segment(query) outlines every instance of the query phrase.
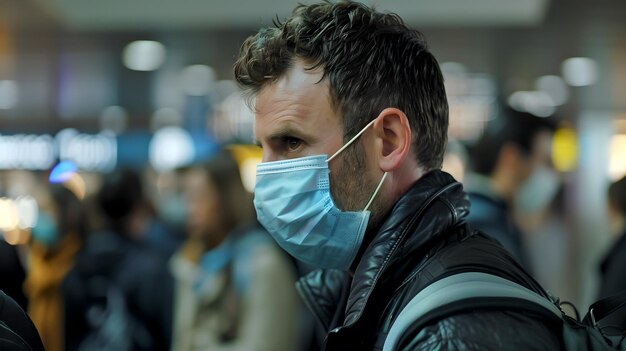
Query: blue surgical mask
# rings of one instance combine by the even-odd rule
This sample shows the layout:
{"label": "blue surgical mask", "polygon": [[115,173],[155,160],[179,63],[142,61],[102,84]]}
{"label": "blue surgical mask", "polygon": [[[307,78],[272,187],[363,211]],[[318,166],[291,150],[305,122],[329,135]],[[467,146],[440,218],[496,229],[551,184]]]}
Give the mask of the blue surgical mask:
{"label": "blue surgical mask", "polygon": [[40,212],[38,216],[37,223],[32,229],[31,233],[35,241],[49,248],[54,247],[58,243],[59,239],[59,234],[57,226],[53,218],[47,214]]}
{"label": "blue surgical mask", "polygon": [[162,219],[167,223],[174,226],[179,227],[183,227],[186,221],[187,217],[187,205],[184,198],[181,194],[176,194],[163,199],[159,207],[159,213]]}
{"label": "blue surgical mask", "polygon": [[359,137],[375,121],[372,121],[331,157],[321,155],[271,162],[261,163],[257,167],[254,203],[259,221],[283,249],[299,260],[314,267],[344,269],[348,269],[353,261],[363,240],[370,214],[368,209],[387,175],[386,171],[364,210],[356,212],[343,211],[337,208],[331,197],[329,179],[329,162]]}

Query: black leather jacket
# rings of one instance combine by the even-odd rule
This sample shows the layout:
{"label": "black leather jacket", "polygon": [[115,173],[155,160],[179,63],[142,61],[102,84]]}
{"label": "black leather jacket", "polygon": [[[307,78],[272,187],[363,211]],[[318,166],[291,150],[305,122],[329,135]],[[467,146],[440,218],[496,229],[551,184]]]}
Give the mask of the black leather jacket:
{"label": "black leather jacket", "polygon": [[[340,270],[317,270],[302,278],[297,286],[306,303],[327,333],[323,350],[381,350],[388,332],[400,311],[419,291],[431,283],[448,275],[468,271],[480,271],[499,275],[544,295],[544,291],[496,241],[470,228],[463,220],[469,210],[469,202],[460,184],[445,172],[432,171],[421,178],[396,204],[388,218],[365,251],[352,276]],[[558,326],[542,321],[540,317],[523,310],[482,309],[449,316],[401,338],[398,350],[560,350],[561,346]]]}

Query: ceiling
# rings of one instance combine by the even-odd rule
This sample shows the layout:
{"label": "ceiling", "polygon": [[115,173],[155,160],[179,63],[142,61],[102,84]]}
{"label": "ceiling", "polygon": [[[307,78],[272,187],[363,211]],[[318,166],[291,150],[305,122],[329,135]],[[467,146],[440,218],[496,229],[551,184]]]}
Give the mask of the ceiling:
{"label": "ceiling", "polygon": [[[289,0],[178,0],[107,0],[32,0],[38,3],[68,28],[79,30],[132,30],[222,28],[255,28],[267,23],[277,16],[286,17],[294,6],[303,1]],[[502,25],[526,26],[537,25],[543,20],[550,0],[373,0],[365,0],[366,3],[375,5],[378,9],[399,13],[408,23],[426,26],[497,26]]]}
{"label": "ceiling", "polygon": [[[132,112],[133,106],[150,103],[162,78],[186,65],[202,63],[210,64],[222,79],[231,79],[232,63],[242,41],[254,30],[267,25],[276,17],[286,17],[299,0],[0,0],[0,79],[14,79],[20,82],[23,97],[28,92],[29,102],[12,111],[12,124],[28,127],[30,116],[54,113],[59,103],[57,95],[62,77],[72,76],[71,92],[82,98],[72,100],[87,104],[86,94],[97,94],[99,86],[111,90],[106,98],[125,106]],[[581,56],[591,57],[600,63],[600,80],[595,86],[572,89],[570,102],[559,109],[561,115],[574,117],[583,109],[609,109],[617,113],[626,111],[626,29],[626,0],[452,0],[361,0],[382,10],[398,13],[408,24],[421,30],[427,37],[432,51],[440,62],[452,61],[462,63],[470,73],[490,75],[496,79],[500,93],[505,97],[517,90],[533,90],[536,78],[545,75],[561,75],[561,62],[568,57]],[[137,73],[124,69],[121,64],[121,51],[128,42],[140,39],[160,40],[168,49],[168,58],[161,70],[152,74]],[[91,79],[95,75],[102,73],[103,79]],[[71,119],[73,124],[83,120]],[[308,3],[318,0],[300,0]]]}

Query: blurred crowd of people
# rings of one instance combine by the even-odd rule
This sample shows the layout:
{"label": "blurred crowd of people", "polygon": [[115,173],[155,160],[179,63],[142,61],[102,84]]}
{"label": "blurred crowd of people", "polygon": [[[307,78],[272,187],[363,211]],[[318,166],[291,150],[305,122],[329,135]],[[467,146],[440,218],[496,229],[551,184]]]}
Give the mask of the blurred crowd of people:
{"label": "blurred crowd of people", "polygon": [[[321,3],[316,10],[295,11],[292,25],[260,32],[258,40],[247,39],[235,70],[239,80],[256,94],[272,75],[246,70],[267,69],[254,55],[285,54],[288,50],[270,40],[313,38],[326,50],[324,32],[343,20],[350,25],[371,16],[367,24],[415,45],[421,64],[429,67],[434,88],[426,89],[441,108],[433,108],[438,116],[422,126],[433,133],[412,137],[407,116],[394,103],[383,101],[385,109],[373,120],[351,105],[353,122],[340,137],[351,140],[332,143],[321,137],[328,145],[297,154],[306,142],[280,131],[271,134],[272,103],[299,99],[324,105],[330,111],[327,86],[317,84],[328,75],[317,71],[324,63],[308,69],[300,59],[273,58],[272,63],[282,66],[281,84],[270,85],[273,90],[261,97],[267,101],[264,121],[266,165],[256,169],[266,179],[256,200],[242,181],[242,165],[228,146],[224,145],[207,159],[156,176],[149,170],[126,168],[97,176],[99,185],[92,191],[79,191],[71,180],[78,171],[69,171],[69,178],[53,179],[48,171],[35,174],[37,187],[21,193],[36,199],[36,217],[31,227],[13,227],[22,241],[0,240],[0,333],[8,323],[29,349],[54,351],[133,350],[243,350],[266,351],[317,350],[335,330],[344,329],[328,341],[338,349],[353,342],[381,347],[393,324],[415,295],[440,277],[470,268],[502,269],[509,281],[551,298],[541,285],[551,286],[541,262],[533,261],[528,231],[562,201],[562,175],[555,169],[550,151],[557,126],[549,120],[503,107],[472,146],[448,143],[448,153],[458,152],[465,161],[459,174],[439,162],[446,144],[448,109],[441,71],[426,45],[393,16],[383,21],[371,9],[346,1],[330,12],[331,3]],[[461,316],[443,316],[429,336],[437,346],[443,329],[451,328],[459,341],[473,340],[495,332],[494,345],[513,335],[532,345],[524,333],[534,336],[548,331],[547,320],[530,313],[489,308]],[[607,187],[607,218],[615,242],[596,268],[601,279],[597,299],[626,292],[626,176]],[[395,152],[399,156],[376,169],[377,183],[366,182],[354,175]],[[373,60],[364,36],[359,36],[367,64],[394,56],[384,50]],[[389,35],[389,51],[405,58],[405,48]],[[324,27],[298,16],[317,16],[329,10]],[[346,161],[329,173],[329,162],[342,151]],[[388,76],[416,79],[418,70],[407,69]],[[314,35],[288,32],[307,25],[323,32]],[[425,341],[413,330],[404,341],[414,345]],[[297,281],[315,265],[329,270],[315,272],[298,285]],[[399,99],[410,107],[427,92]],[[9,196],[5,190],[9,180],[0,181],[0,199]],[[331,38],[337,46],[345,42],[343,31]],[[358,143],[365,138],[376,141],[369,149]],[[433,157],[415,162],[412,152]],[[317,324],[304,303],[320,314]],[[561,344],[552,334],[537,338]],[[411,115],[414,120],[428,114],[420,110]],[[371,162],[374,148],[384,155]],[[481,324],[477,334],[465,327]],[[365,99],[361,91],[347,97]],[[359,332],[375,330],[359,340]],[[342,68],[356,69],[352,60]],[[411,142],[420,146],[419,151],[410,150]],[[530,328],[518,335],[517,326]],[[395,80],[390,85],[402,94]],[[343,75],[356,79],[356,72]],[[331,198],[330,182],[336,187]],[[254,44],[269,46],[254,50]],[[420,85],[410,80],[405,86]],[[328,149],[336,154],[327,159]]]}
{"label": "blurred crowd of people", "polygon": [[238,164],[230,151],[221,150],[208,161],[175,171],[176,188],[155,206],[140,171],[120,169],[104,176],[98,191],[82,199],[64,183],[49,183],[42,178],[45,188],[36,196],[39,207],[38,217],[27,246],[11,246],[2,239],[0,260],[3,277],[0,287],[28,313],[40,335],[46,350],[285,350],[306,349],[310,338],[303,326],[308,320],[296,295],[294,284],[299,267],[289,256],[285,255],[256,222],[251,195],[242,185]]}
{"label": "blurred crowd of people", "polygon": [[[141,172],[129,169],[119,169],[103,176],[99,190],[83,199],[68,184],[47,182],[41,174],[40,182],[46,184],[36,195],[39,211],[27,245],[14,246],[0,240],[1,289],[29,314],[47,350],[298,350],[314,350],[320,341],[314,339],[315,330],[294,288],[295,280],[308,268],[283,252],[256,221],[251,195],[242,184],[238,163],[231,152],[225,148],[206,161],[177,170],[169,175],[173,184],[158,196],[152,196]],[[531,265],[523,231],[524,216],[547,210],[559,190],[558,174],[551,167],[549,147],[554,125],[529,115],[508,111],[488,128],[478,143],[468,149],[469,162],[464,182],[472,203],[468,222],[497,239],[522,265],[535,272],[543,268]],[[625,177],[608,188],[608,217],[616,243],[599,266],[603,280],[597,297],[608,297],[626,289],[623,273],[626,255],[626,183]]]}

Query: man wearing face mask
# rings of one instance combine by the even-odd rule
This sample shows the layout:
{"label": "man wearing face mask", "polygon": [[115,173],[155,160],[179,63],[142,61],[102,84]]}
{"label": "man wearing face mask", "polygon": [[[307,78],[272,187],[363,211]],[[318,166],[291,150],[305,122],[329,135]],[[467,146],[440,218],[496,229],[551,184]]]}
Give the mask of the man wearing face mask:
{"label": "man wearing face mask", "polygon": [[325,332],[323,350],[332,350],[561,349],[558,333],[538,315],[515,308],[475,308],[438,317],[423,324],[411,323],[411,301],[434,284],[460,272],[477,272],[466,282],[479,283],[480,272],[489,272],[543,296],[545,292],[497,242],[481,234],[465,223],[469,202],[461,184],[440,170],[445,148],[448,123],[448,109],[441,71],[421,34],[408,28],[397,15],[380,13],[358,3],[344,1],[298,6],[289,18],[273,27],[262,29],[244,42],[234,68],[236,79],[252,98],[255,112],[255,135],[263,151],[263,162],[258,166],[254,200],[258,220],[284,249],[297,259],[319,268],[297,282],[299,292]]}
{"label": "man wearing face mask", "polygon": [[497,239],[524,267],[529,268],[529,261],[524,246],[522,233],[515,221],[513,214],[532,215],[546,208],[558,190],[558,176],[551,167],[550,149],[554,127],[549,121],[524,113],[511,110],[504,110],[488,125],[482,137],[470,151],[472,172],[465,181],[470,196],[471,208],[467,221],[478,229]]}

